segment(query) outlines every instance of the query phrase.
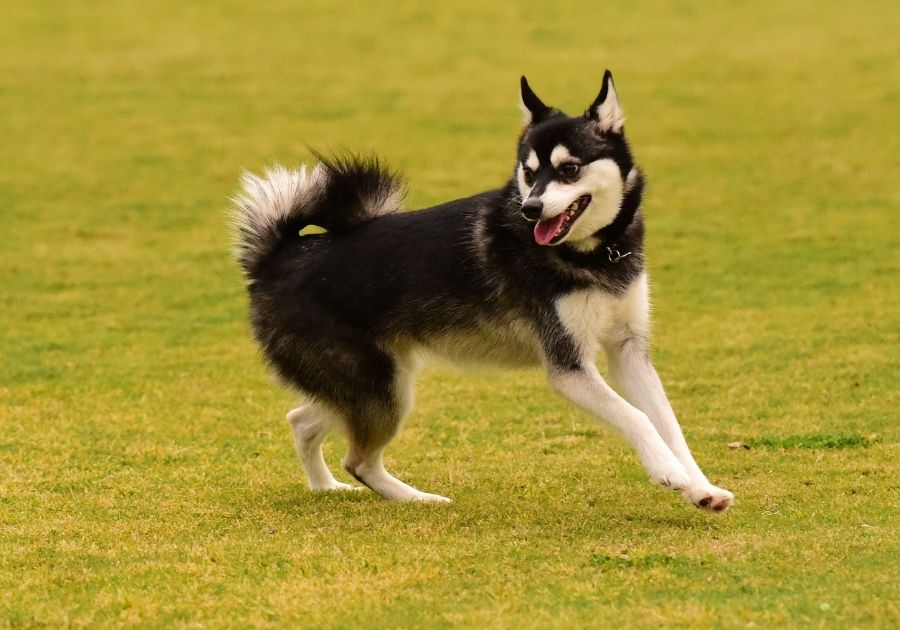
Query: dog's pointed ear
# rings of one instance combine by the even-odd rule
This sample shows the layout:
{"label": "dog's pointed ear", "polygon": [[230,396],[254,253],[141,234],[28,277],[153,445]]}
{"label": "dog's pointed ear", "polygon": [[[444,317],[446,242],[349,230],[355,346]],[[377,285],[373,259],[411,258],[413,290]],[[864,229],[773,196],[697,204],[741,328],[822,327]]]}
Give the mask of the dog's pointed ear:
{"label": "dog's pointed ear", "polygon": [[586,113],[587,117],[598,122],[601,132],[608,133],[622,133],[625,119],[623,111],[620,105],[611,72],[607,69],[604,75],[601,90],[597,97]]}
{"label": "dog's pointed ear", "polygon": [[526,126],[539,123],[552,110],[543,103],[530,87],[525,76],[521,76],[521,95],[520,106],[523,116],[523,121]]}

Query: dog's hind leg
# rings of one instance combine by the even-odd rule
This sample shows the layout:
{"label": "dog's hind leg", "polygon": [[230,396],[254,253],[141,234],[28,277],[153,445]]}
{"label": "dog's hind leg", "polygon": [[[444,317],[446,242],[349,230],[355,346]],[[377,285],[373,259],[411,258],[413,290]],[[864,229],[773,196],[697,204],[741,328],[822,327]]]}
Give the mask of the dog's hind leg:
{"label": "dog's hind leg", "polygon": [[296,450],[300,458],[305,471],[310,489],[314,491],[327,490],[352,490],[354,486],[336,480],[324,461],[321,446],[325,438],[338,422],[337,418],[328,410],[316,403],[311,403],[301,407],[297,408],[287,413],[287,419],[291,426]]}
{"label": "dog's hind leg", "polygon": [[446,497],[421,491],[399,480],[387,472],[383,463],[383,450],[398,431],[402,418],[412,406],[413,390],[412,385],[415,369],[414,361],[409,357],[402,360],[392,360],[391,378],[383,382],[378,395],[371,398],[365,406],[348,415],[347,423],[350,448],[344,463],[345,469],[356,479],[386,499],[400,501],[451,502]]}
{"label": "dog's hind leg", "polygon": [[385,444],[380,446],[352,444],[344,464],[345,468],[359,481],[386,499],[400,501],[445,502],[450,502],[449,498],[440,495],[423,492],[401,481],[387,472],[384,466],[382,456]]}

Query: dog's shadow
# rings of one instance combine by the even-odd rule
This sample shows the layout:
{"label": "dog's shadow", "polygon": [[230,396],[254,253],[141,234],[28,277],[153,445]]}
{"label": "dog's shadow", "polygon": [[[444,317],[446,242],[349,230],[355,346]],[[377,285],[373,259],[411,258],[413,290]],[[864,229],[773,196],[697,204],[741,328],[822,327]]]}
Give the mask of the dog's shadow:
{"label": "dog's shadow", "polygon": [[402,517],[403,522],[428,521],[438,518],[435,513],[454,508],[445,504],[417,503],[406,503],[387,501],[367,488],[313,492],[300,483],[278,483],[259,487],[248,495],[246,503],[257,507],[265,506],[284,517],[291,519],[315,519],[335,522],[339,521],[372,522],[391,516]]}
{"label": "dog's shadow", "polygon": [[268,505],[275,510],[286,515],[308,514],[310,509],[327,511],[351,508],[353,506],[370,506],[384,501],[366,488],[354,490],[340,490],[313,492],[299,482],[288,482],[268,485],[258,488],[251,500],[260,504]]}
{"label": "dog's shadow", "polygon": [[[333,524],[355,522],[354,528],[394,518],[408,526],[419,522],[430,523],[437,519],[448,519],[463,522],[478,522],[487,527],[490,521],[495,526],[512,529],[518,527],[531,518],[545,518],[546,514],[536,517],[532,510],[524,510],[521,505],[510,505],[508,512],[486,509],[482,500],[467,501],[464,491],[453,504],[407,503],[387,501],[368,489],[312,492],[302,482],[279,482],[258,486],[246,495],[246,504],[269,509],[290,520],[312,519]],[[584,528],[586,517],[601,532],[644,529],[648,532],[662,530],[695,531],[702,530],[713,533],[720,530],[722,516],[709,514],[687,505],[674,507],[670,510],[649,514],[643,509],[605,510],[579,503],[567,507],[558,504],[555,520],[561,528],[576,531]]]}

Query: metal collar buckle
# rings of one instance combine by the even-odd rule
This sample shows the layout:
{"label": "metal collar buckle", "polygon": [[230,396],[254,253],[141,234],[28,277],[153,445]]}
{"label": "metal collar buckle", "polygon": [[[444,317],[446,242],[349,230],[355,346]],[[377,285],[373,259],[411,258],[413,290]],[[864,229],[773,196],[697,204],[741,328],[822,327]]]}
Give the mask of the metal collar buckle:
{"label": "metal collar buckle", "polygon": [[608,253],[608,258],[611,263],[616,263],[622,259],[632,254],[633,253],[629,251],[624,253],[619,252],[615,244],[611,246],[605,246]]}

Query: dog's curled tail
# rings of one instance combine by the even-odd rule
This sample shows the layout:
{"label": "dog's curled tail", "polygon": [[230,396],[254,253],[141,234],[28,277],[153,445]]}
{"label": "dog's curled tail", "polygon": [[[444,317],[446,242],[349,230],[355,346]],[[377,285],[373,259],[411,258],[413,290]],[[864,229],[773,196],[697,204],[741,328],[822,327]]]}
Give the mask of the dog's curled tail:
{"label": "dog's curled tail", "polygon": [[405,189],[398,176],[384,167],[374,158],[342,157],[327,160],[318,155],[320,162],[309,172],[304,164],[293,171],[278,165],[266,169],[262,177],[248,172],[241,177],[242,191],[234,198],[233,221],[237,235],[236,256],[247,277],[252,278],[263,262],[276,252],[286,238],[299,238],[299,231],[308,225],[317,225],[334,234],[345,232],[372,218],[401,211]]}

